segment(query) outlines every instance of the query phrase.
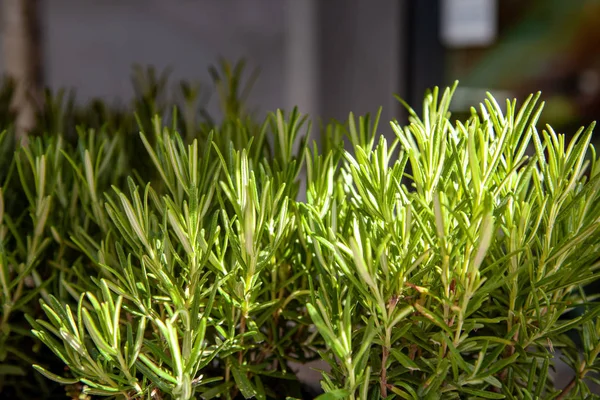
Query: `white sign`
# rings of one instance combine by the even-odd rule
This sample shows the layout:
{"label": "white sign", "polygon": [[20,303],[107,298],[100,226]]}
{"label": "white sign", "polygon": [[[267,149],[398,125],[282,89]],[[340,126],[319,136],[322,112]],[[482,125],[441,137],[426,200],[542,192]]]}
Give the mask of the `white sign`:
{"label": "white sign", "polygon": [[440,30],[442,43],[449,47],[463,47],[486,46],[491,44],[495,40],[497,29],[497,4],[496,0],[441,0],[441,13]]}

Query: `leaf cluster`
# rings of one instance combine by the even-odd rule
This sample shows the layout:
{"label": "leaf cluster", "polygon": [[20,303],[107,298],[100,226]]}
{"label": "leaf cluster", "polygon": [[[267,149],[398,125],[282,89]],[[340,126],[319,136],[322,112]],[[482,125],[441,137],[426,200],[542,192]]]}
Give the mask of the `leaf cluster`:
{"label": "leaf cluster", "polygon": [[[341,151],[342,162],[335,162],[333,154],[307,156],[309,193],[304,222],[320,272],[314,280],[308,311],[329,349],[321,355],[332,365],[332,373],[324,376],[324,390],[341,392],[348,398],[458,399],[463,398],[515,399],[586,398],[592,396],[585,379],[596,381],[598,340],[598,303],[582,289],[596,279],[600,258],[600,170],[591,141],[593,126],[579,130],[569,143],[549,126],[540,132],[536,124],[542,109],[538,95],[530,96],[519,109],[515,101],[507,101],[504,111],[491,95],[464,121],[451,122],[448,109],[453,87],[440,94],[437,88],[426,96],[421,117],[409,107],[410,121],[407,127],[391,122],[397,137],[390,143],[376,135],[367,118],[349,122],[349,130],[353,151]],[[557,389],[548,373],[560,353],[576,376],[565,390]],[[583,354],[573,341],[573,333],[581,334]]]}
{"label": "leaf cluster", "polygon": [[[135,116],[110,117],[94,104],[93,117],[80,124],[58,96],[40,129],[46,132],[15,152],[11,134],[0,135],[0,376],[0,389],[22,398],[35,389],[51,393],[43,377],[65,385],[71,398],[103,396],[121,399],[302,398],[304,394],[290,365],[322,358],[331,368],[322,378],[323,399],[401,398],[406,399],[538,399],[593,398],[588,382],[597,380],[600,331],[598,302],[583,289],[597,279],[600,262],[600,167],[591,141],[593,126],[579,131],[570,141],[550,128],[539,129],[539,94],[530,96],[520,107],[508,100],[503,109],[491,95],[463,121],[452,121],[448,109],[454,88],[427,93],[420,115],[409,107],[409,124],[391,123],[396,137],[389,141],[378,134],[379,114],[329,124],[321,130],[321,144],[308,145],[309,122],[296,111],[270,113],[260,124],[244,107],[247,88],[240,83],[244,64],[224,64],[212,72],[224,116],[220,123],[198,108],[199,89],[182,83],[183,101],[170,110],[164,95],[167,77],[148,69],[146,79],[136,79]],[[549,375],[558,353],[576,375],[566,388],[557,388]],[[18,385],[32,363],[37,372],[28,384]]]}

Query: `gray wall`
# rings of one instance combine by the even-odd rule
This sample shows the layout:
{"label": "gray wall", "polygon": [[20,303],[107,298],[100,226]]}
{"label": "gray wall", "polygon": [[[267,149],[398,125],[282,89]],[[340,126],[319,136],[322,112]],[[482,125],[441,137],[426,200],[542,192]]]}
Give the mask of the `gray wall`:
{"label": "gray wall", "polygon": [[44,3],[45,63],[46,83],[54,88],[76,88],[79,101],[85,101],[97,96],[109,101],[129,99],[133,93],[130,78],[132,63],[151,64],[160,69],[172,66],[173,85],[180,78],[210,83],[207,68],[221,56],[234,60],[245,57],[251,66],[260,66],[261,74],[250,100],[261,112],[299,104],[301,111],[327,118],[345,118],[350,110],[360,114],[384,106],[384,118],[392,118],[396,107],[391,94],[398,91],[398,6],[404,1],[388,0],[335,0],[324,2],[316,0],[89,0],[48,0]]}
{"label": "gray wall", "polygon": [[98,0],[52,0],[45,3],[46,27],[46,80],[51,87],[76,87],[79,98],[83,100],[98,96],[108,100],[115,98],[129,99],[133,93],[130,78],[131,66],[135,63],[155,65],[159,70],[172,66],[173,85],[178,79],[187,79],[210,83],[207,67],[222,56],[233,61],[245,56],[251,66],[260,66],[262,70],[261,78],[253,90],[253,100],[263,109],[271,109],[281,105],[284,98],[282,91],[284,36],[284,4],[276,0],[259,0],[248,2],[227,0],[222,1]]}
{"label": "gray wall", "polygon": [[[400,60],[400,14],[404,1],[362,0],[329,0],[320,2],[319,22],[321,37],[319,44],[319,66],[321,73],[321,111],[324,116],[339,119],[346,119],[349,111],[359,114],[377,111],[378,106],[383,106],[382,122],[388,121],[397,115],[400,108],[393,95],[402,92],[400,76],[403,72]],[[385,123],[379,126],[387,128],[389,124]]]}

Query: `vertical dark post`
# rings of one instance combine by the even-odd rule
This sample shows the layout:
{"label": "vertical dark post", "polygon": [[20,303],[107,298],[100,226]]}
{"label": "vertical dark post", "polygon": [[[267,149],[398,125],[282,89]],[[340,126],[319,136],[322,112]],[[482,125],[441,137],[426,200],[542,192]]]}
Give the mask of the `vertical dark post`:
{"label": "vertical dark post", "polygon": [[416,112],[420,112],[424,93],[430,87],[444,85],[444,49],[440,37],[440,24],[441,0],[420,0],[416,1],[408,1],[402,19],[407,27],[402,30],[401,35],[407,35],[403,38],[405,45],[405,52],[404,57],[406,74],[402,80],[406,86],[406,99]]}

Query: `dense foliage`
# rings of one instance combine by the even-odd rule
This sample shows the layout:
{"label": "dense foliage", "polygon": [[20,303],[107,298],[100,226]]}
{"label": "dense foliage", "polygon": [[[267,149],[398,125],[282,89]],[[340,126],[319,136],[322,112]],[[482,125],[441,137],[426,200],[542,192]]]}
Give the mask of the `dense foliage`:
{"label": "dense foliage", "polygon": [[[587,383],[597,378],[600,343],[599,304],[582,289],[597,279],[600,256],[600,167],[591,142],[592,127],[578,132],[569,142],[549,127],[538,132],[539,95],[529,97],[521,107],[510,101],[503,110],[491,96],[464,121],[453,121],[448,111],[452,89],[427,93],[420,117],[411,108],[409,124],[392,123],[393,141],[378,134],[379,117],[350,117],[345,124],[331,123],[320,130],[320,143],[308,143],[309,123],[296,111],[270,113],[261,124],[243,108],[242,63],[212,71],[224,115],[217,119],[200,109],[198,89],[182,83],[180,101],[165,99],[166,77],[149,70],[136,75],[136,114],[118,113],[97,102],[82,110],[60,95],[49,94],[36,137],[15,151],[5,93],[0,99],[5,132],[0,145],[0,299],[2,304],[0,338],[0,393],[7,396],[30,398],[111,396],[122,399],[297,398],[308,397],[289,365],[322,358],[332,369],[322,374],[323,399],[469,399],[592,398]],[[548,373],[558,353],[576,374],[567,388],[556,388]],[[65,386],[53,392],[52,380]]]}

